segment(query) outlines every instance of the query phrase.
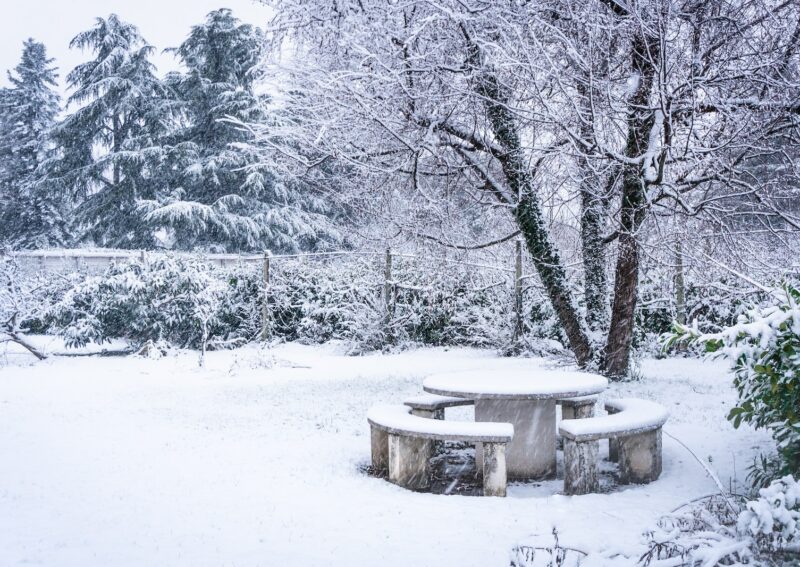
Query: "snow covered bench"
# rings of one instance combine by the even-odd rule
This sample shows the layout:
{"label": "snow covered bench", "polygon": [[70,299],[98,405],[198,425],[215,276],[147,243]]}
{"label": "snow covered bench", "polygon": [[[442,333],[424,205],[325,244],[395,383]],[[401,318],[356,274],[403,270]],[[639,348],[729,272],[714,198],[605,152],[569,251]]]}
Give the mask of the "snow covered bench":
{"label": "snow covered bench", "polygon": [[408,399],[403,404],[411,408],[412,414],[417,416],[436,419],[444,419],[444,412],[445,408],[463,406],[474,405],[474,400],[463,398],[448,396],[444,396],[433,394],[425,394]]}
{"label": "snow covered bench", "polygon": [[509,423],[446,421],[413,415],[410,407],[403,405],[379,405],[371,408],[368,413],[368,421],[371,427],[372,463],[375,468],[388,468],[390,481],[408,489],[424,489],[430,486],[430,464],[431,444],[435,441],[459,441],[481,444],[484,452],[483,467],[484,496],[505,496],[507,480],[505,453],[506,445],[513,437],[513,425]]}
{"label": "snow covered bench", "polygon": [[598,439],[608,439],[618,449],[619,477],[621,484],[652,482],[660,476],[662,465],[662,427],[668,417],[668,411],[659,404],[645,400],[627,398],[606,401],[605,406],[610,415],[583,419],[562,420],[559,431],[564,440],[564,454],[565,472],[564,489],[567,494],[584,494],[596,491],[599,485],[597,471]]}

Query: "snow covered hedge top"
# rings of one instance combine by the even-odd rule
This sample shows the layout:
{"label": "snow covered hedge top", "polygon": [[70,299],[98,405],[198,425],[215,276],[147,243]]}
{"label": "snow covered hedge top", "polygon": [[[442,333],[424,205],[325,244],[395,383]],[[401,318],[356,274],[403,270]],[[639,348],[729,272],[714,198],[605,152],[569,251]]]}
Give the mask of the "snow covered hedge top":
{"label": "snow covered hedge top", "polygon": [[592,418],[563,420],[560,425],[561,434],[572,439],[580,437],[585,440],[595,437],[652,430],[661,426],[667,421],[669,414],[665,407],[652,401],[632,398],[623,398],[606,401],[606,409],[613,409],[616,413]]}
{"label": "snow covered hedge top", "polygon": [[396,434],[413,434],[430,439],[443,440],[467,440],[489,442],[509,442],[514,435],[514,426],[509,423],[480,422],[449,421],[426,418],[412,415],[409,407],[402,405],[381,404],[372,407],[369,411],[367,417],[370,424]]}
{"label": "snow covered hedge top", "polygon": [[601,376],[582,372],[564,371],[548,371],[512,370],[508,369],[499,373],[484,370],[443,374],[431,376],[424,381],[423,388],[428,392],[440,395],[490,399],[535,399],[570,398],[598,393],[606,389],[608,385],[607,379]]}

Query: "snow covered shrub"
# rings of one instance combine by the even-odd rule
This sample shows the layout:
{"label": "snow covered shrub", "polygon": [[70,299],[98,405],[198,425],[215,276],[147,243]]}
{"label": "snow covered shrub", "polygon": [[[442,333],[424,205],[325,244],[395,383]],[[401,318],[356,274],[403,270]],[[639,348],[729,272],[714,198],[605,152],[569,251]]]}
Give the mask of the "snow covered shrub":
{"label": "snow covered shrub", "polygon": [[396,259],[387,308],[382,262],[373,257],[349,257],[314,262],[281,260],[275,263],[269,298],[274,335],[288,339],[314,343],[336,340],[348,341],[352,353],[416,345],[464,345],[501,348],[510,340],[513,320],[513,299],[507,282],[482,273],[471,273],[458,266],[445,270],[440,266],[418,260]]}
{"label": "snow covered shrub", "polygon": [[800,485],[793,476],[788,475],[773,482],[768,487],[760,489],[758,498],[747,503],[745,510],[738,516],[738,527],[740,532],[752,536],[756,541],[761,549],[777,552],[787,550],[800,552]]}
{"label": "snow covered shrub", "polygon": [[320,261],[313,264],[296,260],[275,262],[269,293],[269,303],[273,334],[286,339],[310,343],[321,343],[333,340],[355,340],[360,334],[369,333],[369,329],[381,316],[376,304],[380,296],[377,272],[364,261],[359,260],[351,262]]}
{"label": "snow covered shrub", "polygon": [[757,428],[768,428],[777,442],[780,460],[772,475],[755,475],[756,484],[763,484],[776,474],[797,474],[800,469],[800,304],[800,291],[791,285],[786,285],[772,292],[771,301],[764,306],[752,308],[740,316],[737,323],[717,333],[703,333],[695,326],[677,326],[674,333],[666,337],[666,346],[680,341],[701,343],[711,356],[725,356],[731,361],[734,373],[734,383],[739,395],[739,404],[730,411],[728,418],[736,428],[742,423],[748,423]]}
{"label": "snow covered shrub", "polygon": [[559,351],[564,338],[552,310],[533,287],[526,291],[524,301],[525,314],[522,337],[514,337],[515,318],[513,285],[506,273],[400,256],[395,257],[387,304],[383,256],[347,255],[319,258],[277,258],[271,263],[269,287],[264,285],[261,263],[244,264],[233,268],[213,268],[201,258],[154,257],[148,266],[137,261],[112,265],[101,275],[73,279],[55,294],[40,326],[63,336],[73,346],[119,338],[128,339],[136,348],[148,342],[191,348],[234,346],[260,337],[262,327],[262,310],[266,300],[270,337],[313,344],[337,340],[346,342],[352,354],[420,345],[493,347],[504,352]]}
{"label": "snow covered shrub", "polygon": [[38,278],[30,278],[23,276],[13,258],[6,256],[0,256],[0,342],[13,342],[22,346],[39,359],[43,359],[47,356],[30,343],[24,335],[28,331],[31,321],[38,321],[43,305],[41,298],[41,290],[46,284]]}
{"label": "snow covered shrub", "polygon": [[[677,317],[672,277],[669,272],[651,270],[652,273],[642,276],[635,316],[634,337],[634,347],[638,353],[656,357],[665,355],[661,339],[663,335],[670,332]],[[726,280],[723,275],[719,277],[718,286],[710,286],[694,280],[692,276],[687,274],[685,286],[685,296],[684,315],[686,321],[702,321],[703,332],[716,332],[735,323],[745,306],[739,297],[721,289],[737,290],[737,282]],[[681,344],[684,354],[701,355],[703,350],[701,346],[697,348],[687,344]]]}
{"label": "snow covered shrub", "polygon": [[721,495],[715,495],[705,499],[685,505],[659,519],[656,527],[644,534],[646,552],[641,555],[637,564],[643,567],[658,567],[738,565],[753,563],[754,556],[751,538],[741,537],[736,528],[738,505],[732,503],[728,497]]}
{"label": "snow covered shrub", "polygon": [[239,323],[235,310],[224,299],[229,288],[224,279],[203,261],[162,257],[153,260],[149,266],[136,261],[110,265],[104,274],[88,278],[67,292],[62,300],[49,309],[48,318],[52,330],[64,337],[68,346],[81,346],[90,342],[102,343],[115,338],[125,338],[137,347],[149,341],[156,343],[163,341],[173,346],[204,349],[209,345],[235,340],[247,328]]}
{"label": "snow covered shrub", "polygon": [[787,476],[762,489],[758,498],[750,501],[729,495],[717,494],[689,503],[662,517],[655,528],[645,533],[645,551],[637,563],[644,567],[751,565],[796,566],[800,549],[800,485],[791,476]]}

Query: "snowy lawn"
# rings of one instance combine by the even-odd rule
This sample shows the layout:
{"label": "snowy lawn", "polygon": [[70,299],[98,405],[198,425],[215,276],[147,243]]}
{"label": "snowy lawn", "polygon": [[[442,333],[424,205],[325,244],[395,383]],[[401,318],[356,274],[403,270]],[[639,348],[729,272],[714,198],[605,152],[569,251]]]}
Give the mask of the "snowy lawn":
{"label": "snowy lawn", "polygon": [[209,354],[206,369],[198,369],[196,353],[185,353],[155,361],[136,358],[57,358],[27,366],[19,356],[0,357],[0,566],[237,566],[328,565],[507,566],[510,548],[558,529],[562,544],[592,551],[618,550],[633,556],[643,552],[641,532],[683,502],[715,491],[716,485],[675,436],[713,469],[727,488],[742,482],[755,454],[769,448],[769,436],[746,429],[735,431],[724,418],[735,397],[724,365],[693,360],[643,361],[643,382],[612,385],[605,397],[632,396],[660,401],[672,412],[664,434],[664,471],[660,480],[647,486],[616,487],[609,493],[572,497],[561,496],[562,481],[510,485],[508,499],[412,493],[360,472],[369,459],[369,429],[364,416],[372,403],[395,403],[420,392],[423,378],[430,373],[464,369],[540,368],[552,363],[537,359],[501,359],[486,351],[433,349],[356,358],[339,355],[335,346],[313,347],[288,344],[266,356],[255,347]]}

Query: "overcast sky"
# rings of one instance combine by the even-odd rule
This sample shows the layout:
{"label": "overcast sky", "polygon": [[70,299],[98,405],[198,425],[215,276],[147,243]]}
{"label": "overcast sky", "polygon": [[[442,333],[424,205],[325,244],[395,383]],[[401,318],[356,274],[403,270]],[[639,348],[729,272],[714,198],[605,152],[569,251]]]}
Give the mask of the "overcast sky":
{"label": "overcast sky", "polygon": [[231,8],[238,19],[264,27],[270,16],[270,9],[252,0],[7,0],[0,23],[0,86],[7,86],[7,71],[18,64],[24,39],[31,37],[45,44],[51,57],[55,57],[63,87],[64,77],[74,66],[88,59],[90,54],[68,49],[68,43],[76,34],[91,27],[96,17],[105,17],[110,13],[116,13],[123,19],[136,25],[146,40],[157,49],[158,53],[154,60],[161,74],[177,68],[177,64],[171,55],[160,53],[164,48],[178,46],[187,35],[191,26],[201,22],[209,11],[223,7]]}

